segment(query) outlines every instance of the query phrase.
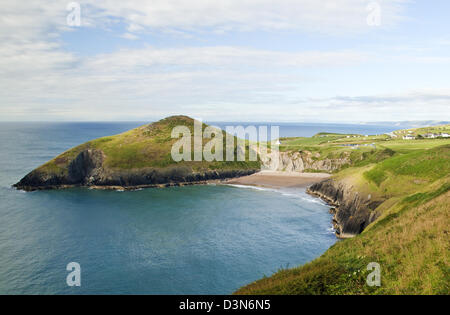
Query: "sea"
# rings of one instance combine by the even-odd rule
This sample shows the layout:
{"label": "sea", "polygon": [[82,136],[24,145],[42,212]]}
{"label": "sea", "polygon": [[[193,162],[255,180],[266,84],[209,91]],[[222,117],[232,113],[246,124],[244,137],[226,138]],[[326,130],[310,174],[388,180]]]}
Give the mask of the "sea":
{"label": "sea", "polygon": [[[80,188],[61,190],[26,192],[15,190],[11,186],[33,169],[68,149],[91,139],[120,133],[143,124],[136,122],[0,122],[0,294],[229,294],[249,283],[282,269],[301,265],[318,257],[336,242],[331,225],[331,215],[323,202],[306,194],[304,190],[279,190],[217,184],[131,191],[103,191]],[[377,134],[394,131],[398,126],[319,124],[279,124],[281,136],[310,136],[320,131]],[[79,265],[79,286],[70,281],[73,269],[67,268],[73,261]]]}

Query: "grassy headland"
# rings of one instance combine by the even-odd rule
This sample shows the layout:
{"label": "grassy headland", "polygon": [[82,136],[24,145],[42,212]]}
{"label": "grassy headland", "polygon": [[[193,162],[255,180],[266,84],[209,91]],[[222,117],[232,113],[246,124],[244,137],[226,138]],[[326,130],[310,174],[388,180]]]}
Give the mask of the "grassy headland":
{"label": "grassy headland", "polygon": [[[242,161],[237,158],[242,151],[238,144],[237,138],[227,134],[223,131],[216,129],[217,133],[223,137],[223,161],[218,160],[208,161],[204,158],[199,161],[194,160],[195,153],[194,134],[195,124],[193,119],[186,116],[172,116],[154,123],[148,124],[120,134],[92,140],[68,150],[26,175],[15,187],[26,190],[65,188],[76,186],[87,186],[97,188],[131,189],[141,187],[154,187],[198,183],[203,183],[208,180],[231,178],[250,174],[260,169],[260,161],[249,159],[249,141],[244,142],[246,155]],[[175,161],[172,157],[171,151],[174,144],[181,139],[172,137],[173,128],[180,127],[186,127],[190,132],[190,136],[186,136],[190,143],[191,157],[180,161]],[[234,161],[225,161],[227,136],[234,138],[233,153]],[[213,139],[202,138],[203,147]],[[201,124],[202,132],[206,129],[207,125]],[[213,146],[212,153],[219,147]]]}
{"label": "grassy headland", "polygon": [[[154,123],[148,124],[117,135],[104,137],[90,141],[69,150],[41,166],[42,170],[57,172],[67,172],[68,164],[81,152],[87,149],[97,149],[102,151],[105,155],[104,166],[111,169],[134,169],[148,167],[163,168],[173,166],[187,166],[191,167],[195,170],[208,170],[241,168],[259,168],[259,161],[248,161],[248,155],[246,161],[224,162],[189,161],[175,162],[171,157],[171,150],[172,146],[178,139],[170,137],[172,130],[177,126],[185,126],[189,128],[192,136],[191,143],[194,143],[194,120],[186,116],[172,116]],[[207,143],[211,139],[203,139],[203,144]],[[206,128],[207,124],[202,124],[202,131]],[[226,150],[224,145],[223,152]],[[225,137],[225,131],[222,136]]]}

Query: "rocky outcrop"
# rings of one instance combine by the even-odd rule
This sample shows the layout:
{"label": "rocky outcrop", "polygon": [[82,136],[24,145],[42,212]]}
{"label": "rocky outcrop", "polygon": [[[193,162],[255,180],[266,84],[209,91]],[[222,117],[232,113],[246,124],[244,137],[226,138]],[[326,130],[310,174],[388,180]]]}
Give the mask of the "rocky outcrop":
{"label": "rocky outcrop", "polygon": [[342,157],[334,159],[326,158],[322,159],[319,153],[314,153],[304,150],[306,151],[288,152],[280,152],[280,161],[278,168],[279,171],[297,172],[303,172],[306,170],[311,170],[327,172],[331,173],[332,172],[338,170],[343,166],[351,162],[348,154],[344,153]]}
{"label": "rocky outcrop", "polygon": [[75,159],[71,161],[68,167],[68,178],[69,182],[74,183],[78,183],[85,184],[90,182],[94,178],[98,178],[102,172],[102,166],[104,158],[103,152],[99,150],[88,149],[81,152]]}
{"label": "rocky outcrop", "polygon": [[44,171],[40,168],[33,171],[24,177],[21,181],[13,186],[19,189],[29,191],[47,189],[55,189],[82,186],[98,188],[127,189],[132,189],[148,187],[156,187],[173,186],[189,184],[200,184],[212,180],[219,180],[232,178],[249,175],[260,170],[254,169],[208,170],[203,172],[195,172],[189,167],[185,165],[162,168],[117,169],[111,169],[104,167],[104,160],[105,156],[101,150],[89,149],[81,152],[69,163],[66,172],[58,172]]}
{"label": "rocky outcrop", "polygon": [[378,218],[379,214],[375,209],[384,201],[380,200],[372,200],[371,195],[363,195],[354,190],[354,187],[342,182],[329,179],[313,185],[308,190],[309,193],[319,197],[332,206],[330,212],[334,214],[333,223],[336,232],[336,236],[340,238],[346,238],[354,236],[362,232],[367,226]]}

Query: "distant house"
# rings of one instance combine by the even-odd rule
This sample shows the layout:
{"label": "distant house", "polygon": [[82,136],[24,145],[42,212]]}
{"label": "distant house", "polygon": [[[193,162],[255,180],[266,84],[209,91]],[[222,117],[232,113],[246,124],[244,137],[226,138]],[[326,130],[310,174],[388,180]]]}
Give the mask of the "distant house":
{"label": "distant house", "polygon": [[276,146],[277,145],[281,145],[281,141],[279,139],[275,141]]}
{"label": "distant house", "polygon": [[431,139],[439,137],[439,134],[429,133],[428,133],[423,136],[426,138],[433,138]]}
{"label": "distant house", "polygon": [[441,135],[439,136],[446,138],[450,137],[450,134],[446,133],[441,133]]}
{"label": "distant house", "polygon": [[417,138],[413,135],[409,134],[404,136],[403,135],[403,140],[413,140]]}
{"label": "distant house", "polygon": [[395,138],[398,136],[392,132],[389,133],[386,133],[386,135],[390,136],[391,138]]}

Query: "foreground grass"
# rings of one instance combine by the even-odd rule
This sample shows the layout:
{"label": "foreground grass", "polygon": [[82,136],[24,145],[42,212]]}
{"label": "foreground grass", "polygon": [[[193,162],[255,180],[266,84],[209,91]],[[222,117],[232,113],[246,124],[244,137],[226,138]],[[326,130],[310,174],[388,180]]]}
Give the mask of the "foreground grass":
{"label": "foreground grass", "polygon": [[[450,144],[425,150],[412,150],[405,154],[397,153],[379,162],[345,169],[335,175],[335,180],[348,184],[361,194],[371,194],[373,200],[380,199],[384,202],[375,210],[381,213],[380,217],[355,238],[339,241],[319,258],[303,266],[287,270],[282,270],[270,277],[266,277],[238,290],[236,294],[450,294],[450,266],[449,261],[450,239],[450,213],[449,209],[450,193]],[[371,272],[366,269],[369,262],[378,262],[381,266],[381,287],[371,287],[366,284],[367,275]]]}
{"label": "foreground grass", "polygon": [[[449,237],[450,212],[448,210],[448,201],[450,200],[449,185],[442,189],[429,194],[435,197],[430,200],[424,199],[419,202],[411,200],[404,200],[393,208],[393,214],[375,223],[371,228],[354,238],[338,242],[327,251],[323,256],[304,266],[288,270],[283,270],[268,278],[264,278],[237,291],[237,294],[450,294]],[[366,268],[369,262],[378,262],[381,266],[381,287],[371,287],[366,284],[366,278],[370,272]]]}

